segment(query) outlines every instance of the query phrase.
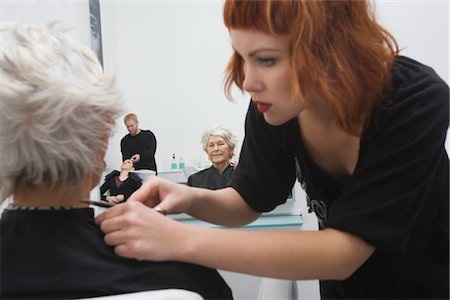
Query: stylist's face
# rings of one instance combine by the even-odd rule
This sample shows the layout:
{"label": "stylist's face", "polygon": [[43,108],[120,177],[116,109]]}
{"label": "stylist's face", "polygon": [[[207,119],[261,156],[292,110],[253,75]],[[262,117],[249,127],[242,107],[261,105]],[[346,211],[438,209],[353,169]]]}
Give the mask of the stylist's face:
{"label": "stylist's face", "polygon": [[273,125],[280,125],[297,116],[304,108],[303,101],[293,94],[291,90],[290,67],[288,43],[288,35],[270,35],[259,31],[241,30],[232,29],[230,31],[233,47],[243,61],[244,78],[243,87],[251,96],[256,105],[258,110],[263,113],[266,121]]}
{"label": "stylist's face", "polygon": [[138,123],[134,120],[130,120],[125,122],[125,125],[129,133],[133,136],[137,135],[137,134],[139,130]]}

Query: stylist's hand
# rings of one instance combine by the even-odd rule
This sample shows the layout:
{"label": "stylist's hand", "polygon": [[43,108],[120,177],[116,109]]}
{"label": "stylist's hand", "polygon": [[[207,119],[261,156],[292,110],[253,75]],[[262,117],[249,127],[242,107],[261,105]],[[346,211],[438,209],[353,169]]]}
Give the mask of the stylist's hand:
{"label": "stylist's hand", "polygon": [[183,233],[185,230],[179,227],[186,226],[171,219],[144,205],[138,201],[129,201],[116,205],[106,210],[96,217],[96,223],[100,225],[101,230],[105,233],[105,242],[109,245],[114,246],[116,254],[124,257],[142,260],[161,261],[174,260],[178,257],[177,250],[182,247],[177,246],[184,241]]}
{"label": "stylist's hand", "polygon": [[156,207],[161,208],[170,214],[185,213],[190,206],[194,196],[192,188],[182,184],[178,184],[161,178],[157,176],[150,176],[143,184],[140,188],[131,195],[128,201],[138,201],[150,207]]}
{"label": "stylist's hand", "polygon": [[140,154],[134,154],[131,158],[132,161],[136,163],[140,161]]}

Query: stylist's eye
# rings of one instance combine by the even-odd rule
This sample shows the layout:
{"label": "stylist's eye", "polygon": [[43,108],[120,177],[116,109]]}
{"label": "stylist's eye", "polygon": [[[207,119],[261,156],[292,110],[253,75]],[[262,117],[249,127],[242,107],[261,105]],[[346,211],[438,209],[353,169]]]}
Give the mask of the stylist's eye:
{"label": "stylist's eye", "polygon": [[260,57],[262,58],[258,58],[258,61],[263,65],[268,67],[274,65],[276,63],[276,59],[274,58],[268,58]]}

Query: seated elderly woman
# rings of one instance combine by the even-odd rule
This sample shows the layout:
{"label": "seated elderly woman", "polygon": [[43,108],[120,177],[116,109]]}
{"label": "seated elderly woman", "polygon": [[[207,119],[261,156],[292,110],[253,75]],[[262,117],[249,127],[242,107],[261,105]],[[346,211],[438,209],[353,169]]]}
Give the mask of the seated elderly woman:
{"label": "seated elderly woman", "polygon": [[176,262],[144,262],[117,256],[112,247],[106,245],[103,234],[94,221],[94,210],[81,200],[88,198],[93,187],[97,185],[104,168],[103,160],[115,119],[123,112],[121,98],[113,79],[105,75],[94,53],[86,47],[68,37],[60,23],[53,23],[47,26],[25,23],[0,23],[0,144],[0,201],[12,197],[13,202],[3,213],[0,221],[1,265],[1,287],[0,298],[46,299],[88,297],[152,290],[175,288],[192,291],[208,299],[231,298],[231,291],[217,271],[196,265]]}
{"label": "seated elderly woman", "polygon": [[237,140],[236,136],[227,128],[223,125],[219,124],[206,129],[202,136],[201,142],[204,150],[207,154],[209,159],[212,163],[211,167],[189,176],[187,184],[190,186],[212,189],[220,189],[226,187],[230,181],[233,174],[234,168],[233,164],[230,161],[234,154],[234,150]]}
{"label": "seated elderly woman", "polygon": [[[101,200],[107,201],[112,204],[115,204],[126,201],[131,195],[135,191],[142,185],[142,179],[137,175],[133,173],[134,169],[134,162],[130,159],[125,159],[122,163],[119,171],[115,170],[106,175],[104,183],[100,187]],[[109,191],[109,196],[104,194]]]}

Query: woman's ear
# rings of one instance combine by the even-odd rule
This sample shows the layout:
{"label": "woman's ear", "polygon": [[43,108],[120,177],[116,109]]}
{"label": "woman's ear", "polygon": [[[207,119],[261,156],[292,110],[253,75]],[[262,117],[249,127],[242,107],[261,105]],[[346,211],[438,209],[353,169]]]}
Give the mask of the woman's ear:
{"label": "woman's ear", "polygon": [[234,147],[230,147],[230,161],[234,155]]}

